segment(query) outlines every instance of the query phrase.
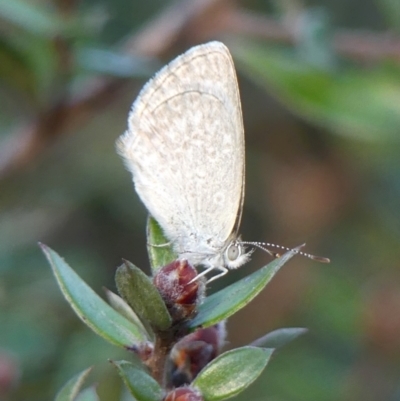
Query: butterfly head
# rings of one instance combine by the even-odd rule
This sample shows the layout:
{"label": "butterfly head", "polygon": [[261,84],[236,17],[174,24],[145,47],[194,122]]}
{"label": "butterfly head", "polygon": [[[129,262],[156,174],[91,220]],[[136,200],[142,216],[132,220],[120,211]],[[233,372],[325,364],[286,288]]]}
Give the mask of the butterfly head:
{"label": "butterfly head", "polygon": [[223,251],[222,257],[223,259],[223,265],[230,269],[236,269],[248,262],[252,253],[253,253],[253,249],[247,252],[245,246],[240,239],[236,238],[229,241],[228,244]]}

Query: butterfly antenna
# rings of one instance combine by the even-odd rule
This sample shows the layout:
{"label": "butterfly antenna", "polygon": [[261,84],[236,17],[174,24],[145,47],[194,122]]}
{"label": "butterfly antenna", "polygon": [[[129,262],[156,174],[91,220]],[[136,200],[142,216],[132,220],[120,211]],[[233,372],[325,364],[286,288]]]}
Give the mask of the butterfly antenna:
{"label": "butterfly antenna", "polygon": [[[281,252],[274,252],[267,248],[278,248],[279,250],[288,251],[292,251],[293,249],[283,246],[269,243],[257,242],[243,242],[241,241],[242,244],[254,246],[264,251],[270,255],[276,258],[281,256]],[[296,251],[297,254],[301,255],[310,259],[316,261],[323,263],[330,263],[330,259],[328,258],[323,257],[314,255],[300,251]]]}

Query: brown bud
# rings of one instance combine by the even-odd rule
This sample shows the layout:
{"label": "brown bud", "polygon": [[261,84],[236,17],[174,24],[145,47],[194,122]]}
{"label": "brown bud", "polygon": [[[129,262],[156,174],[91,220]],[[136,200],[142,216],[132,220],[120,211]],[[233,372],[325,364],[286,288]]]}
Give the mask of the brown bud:
{"label": "brown bud", "polygon": [[175,344],[170,353],[168,361],[168,368],[167,375],[168,385],[172,387],[178,387],[192,382],[203,368],[218,355],[224,343],[225,337],[225,324],[222,322],[206,329],[199,329],[183,338]]}
{"label": "brown bud", "polygon": [[174,321],[179,321],[193,317],[196,312],[196,307],[201,299],[204,292],[204,282],[200,280],[191,281],[197,276],[197,270],[185,260],[177,260],[160,269],[154,277],[154,284],[159,291]]}
{"label": "brown bud", "polygon": [[163,401],[203,401],[203,399],[200,393],[196,390],[192,388],[188,387],[182,387],[173,390],[167,394]]}

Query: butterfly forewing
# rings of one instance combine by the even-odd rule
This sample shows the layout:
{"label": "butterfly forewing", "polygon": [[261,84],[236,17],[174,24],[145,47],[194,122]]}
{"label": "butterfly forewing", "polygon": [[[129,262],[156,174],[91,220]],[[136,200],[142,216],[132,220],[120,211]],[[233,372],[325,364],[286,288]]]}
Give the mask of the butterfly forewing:
{"label": "butterfly forewing", "polygon": [[229,51],[222,43],[212,42],[191,49],[165,67],[146,85],[133,105],[128,122],[128,129],[118,142],[118,151],[124,158],[128,169],[132,172],[136,190],[149,211],[159,223],[178,253],[192,252],[197,253],[220,252],[231,234],[241,210],[244,166],[244,143],[242,118],[239,94],[235,70]]}

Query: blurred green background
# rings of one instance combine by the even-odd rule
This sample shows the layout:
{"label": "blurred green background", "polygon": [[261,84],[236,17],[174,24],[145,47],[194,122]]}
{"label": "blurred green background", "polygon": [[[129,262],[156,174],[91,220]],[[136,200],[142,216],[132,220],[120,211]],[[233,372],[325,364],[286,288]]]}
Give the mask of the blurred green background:
{"label": "blurred green background", "polygon": [[[295,246],[307,241],[306,251],[332,258],[328,266],[299,257],[291,261],[256,300],[229,320],[227,349],[246,344],[278,327],[307,327],[310,332],[276,354],[263,375],[238,400],[300,401],[369,400],[400,401],[400,3],[396,0],[280,1],[184,0],[176,3],[164,0],[54,0],[0,1],[0,400],[49,400],[72,375],[94,364],[89,382],[96,383],[101,400],[129,400],[107,358],[130,358],[128,354],[105,343],[80,322],[64,300],[36,243],[41,240],[63,255],[72,267],[101,295],[103,286],[115,290],[113,275],[123,256],[148,272],[145,232],[146,211],[134,192],[131,178],[114,150],[115,139],[125,130],[128,111],[142,85],[160,66],[195,44],[218,38],[229,46],[237,65],[246,134],[246,194],[241,232],[244,239]],[[210,292],[221,288],[269,262],[269,256],[259,251],[250,263],[211,285]]]}

